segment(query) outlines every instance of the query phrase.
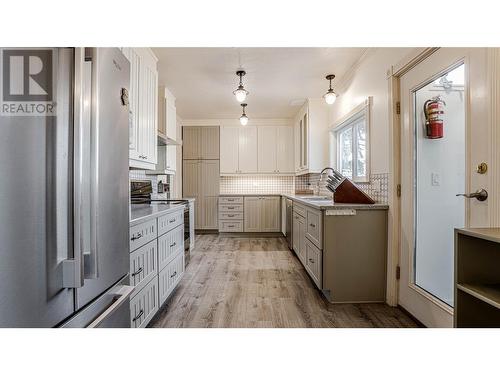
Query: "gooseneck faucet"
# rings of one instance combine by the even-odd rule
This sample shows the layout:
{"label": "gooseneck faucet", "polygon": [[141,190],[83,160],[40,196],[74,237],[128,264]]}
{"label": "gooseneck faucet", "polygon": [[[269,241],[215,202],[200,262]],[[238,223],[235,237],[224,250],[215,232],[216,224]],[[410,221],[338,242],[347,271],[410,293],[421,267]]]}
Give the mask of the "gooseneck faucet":
{"label": "gooseneck faucet", "polygon": [[320,184],[322,181],[324,172],[327,170],[332,170],[330,171],[335,172],[335,170],[333,168],[329,167],[325,167],[320,173],[320,177],[317,183],[317,188],[318,194],[319,196],[320,188]]}

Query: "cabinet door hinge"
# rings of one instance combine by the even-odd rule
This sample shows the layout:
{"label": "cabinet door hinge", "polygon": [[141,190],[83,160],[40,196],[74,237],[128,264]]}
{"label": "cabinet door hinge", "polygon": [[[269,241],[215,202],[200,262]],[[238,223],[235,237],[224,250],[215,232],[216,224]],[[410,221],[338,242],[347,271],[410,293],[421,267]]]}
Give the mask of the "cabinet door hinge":
{"label": "cabinet door hinge", "polygon": [[396,103],[396,114],[400,115],[401,111],[401,105],[399,101],[397,102]]}
{"label": "cabinet door hinge", "polygon": [[397,192],[397,197],[401,197],[401,184],[397,184],[397,189],[396,194]]}
{"label": "cabinet door hinge", "polygon": [[396,279],[399,280],[400,280],[400,268],[399,264],[396,268]]}

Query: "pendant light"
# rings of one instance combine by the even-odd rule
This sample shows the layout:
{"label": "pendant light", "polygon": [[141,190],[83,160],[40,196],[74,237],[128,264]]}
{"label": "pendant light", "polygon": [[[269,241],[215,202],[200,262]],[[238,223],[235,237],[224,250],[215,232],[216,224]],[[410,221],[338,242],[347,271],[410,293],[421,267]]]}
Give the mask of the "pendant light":
{"label": "pendant light", "polygon": [[245,112],[245,108],[247,105],[246,103],[242,103],[241,105],[243,109],[243,112],[241,116],[240,117],[240,121],[241,125],[246,126],[249,120]]}
{"label": "pendant light", "polygon": [[330,105],[331,104],[333,104],[336,100],[337,95],[333,90],[331,86],[331,82],[335,77],[335,75],[334,74],[330,74],[325,77],[328,81],[329,79],[329,89],[325,95],[322,97],[324,98],[326,103]]}
{"label": "pendant light", "polygon": [[238,75],[240,79],[238,88],[234,91],[233,92],[238,102],[244,102],[246,98],[249,93],[244,87],[242,82],[242,78],[246,73],[245,71],[241,70],[236,72],[236,75]]}

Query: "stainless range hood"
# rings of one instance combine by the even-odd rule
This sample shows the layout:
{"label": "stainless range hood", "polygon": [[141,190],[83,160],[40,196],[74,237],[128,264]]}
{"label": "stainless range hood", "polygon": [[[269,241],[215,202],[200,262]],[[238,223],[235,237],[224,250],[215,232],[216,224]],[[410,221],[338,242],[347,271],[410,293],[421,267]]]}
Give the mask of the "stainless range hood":
{"label": "stainless range hood", "polygon": [[158,146],[173,145],[178,146],[182,145],[182,143],[171,138],[163,135],[163,134],[158,133],[157,138],[157,144]]}

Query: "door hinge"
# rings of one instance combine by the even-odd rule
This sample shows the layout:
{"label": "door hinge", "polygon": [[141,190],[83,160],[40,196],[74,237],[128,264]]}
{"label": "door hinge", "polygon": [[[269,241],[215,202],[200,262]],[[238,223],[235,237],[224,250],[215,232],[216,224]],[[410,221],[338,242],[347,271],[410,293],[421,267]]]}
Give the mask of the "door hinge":
{"label": "door hinge", "polygon": [[401,105],[399,101],[397,102],[396,103],[396,114],[398,114],[398,116],[401,112]]}
{"label": "door hinge", "polygon": [[398,266],[400,265],[396,266],[396,279],[399,280],[400,280],[400,266]]}
{"label": "door hinge", "polygon": [[397,184],[397,190],[396,188],[397,197],[401,197],[401,184]]}

